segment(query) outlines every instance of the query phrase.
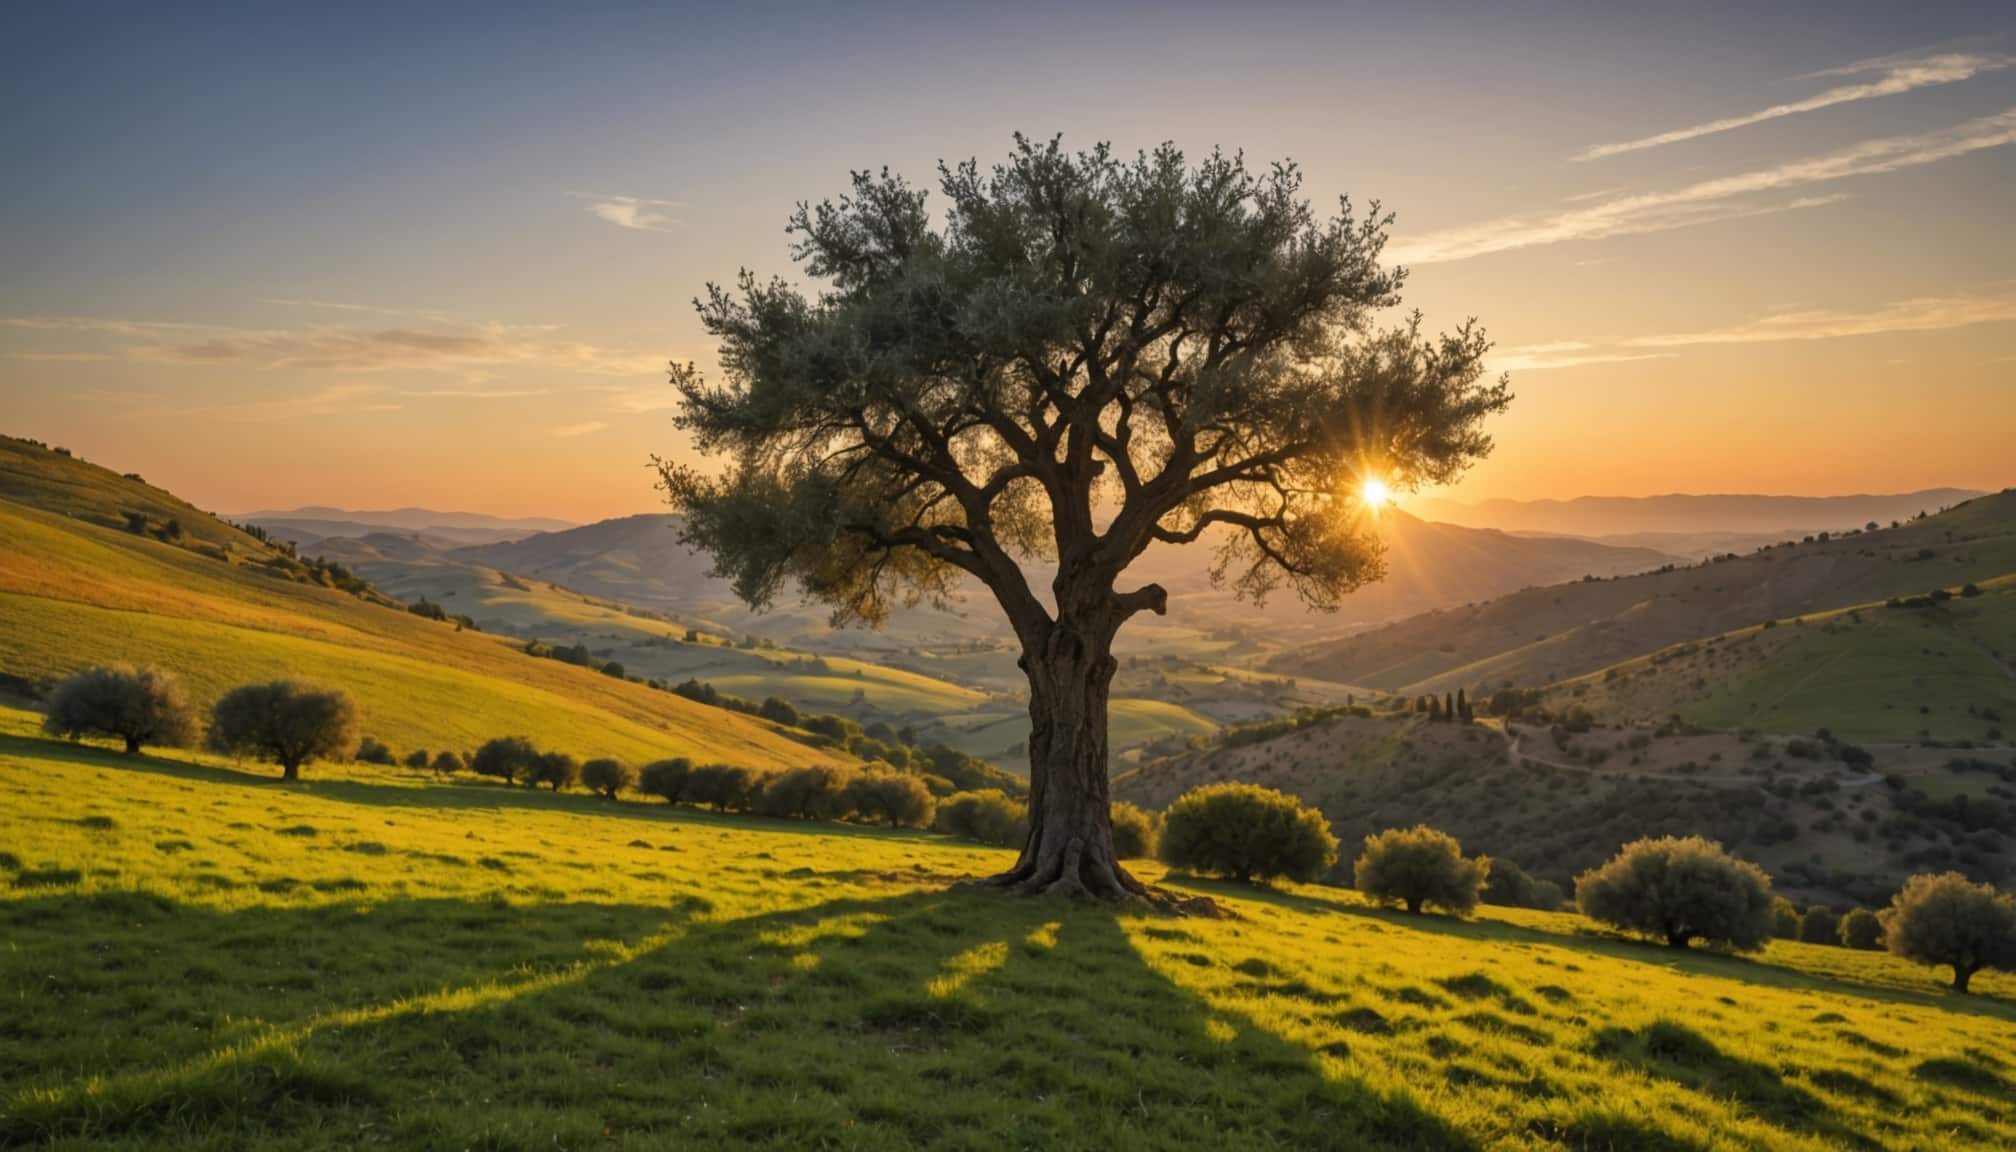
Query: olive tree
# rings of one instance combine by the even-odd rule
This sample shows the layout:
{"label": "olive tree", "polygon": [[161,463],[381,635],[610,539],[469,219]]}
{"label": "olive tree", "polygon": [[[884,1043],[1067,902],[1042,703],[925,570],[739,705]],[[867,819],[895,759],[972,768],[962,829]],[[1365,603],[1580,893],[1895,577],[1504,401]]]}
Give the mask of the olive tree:
{"label": "olive tree", "polygon": [[1697,939],[1745,950],[1759,948],[1771,937],[1778,920],[1768,876],[1754,864],[1730,857],[1720,845],[1699,837],[1642,839],[1626,845],[1609,861],[1576,877],[1576,900],[1584,915],[1625,929],[1661,937],[1673,948],[1684,948]]}
{"label": "olive tree", "polygon": [[143,746],[187,747],[195,741],[197,730],[196,716],[176,677],[162,669],[119,665],[87,668],[61,681],[51,693],[42,727],[47,734],[72,740],[85,736],[105,736],[122,740],[127,755],[138,755]]}
{"label": "olive tree", "polygon": [[1243,882],[1281,877],[1304,882],[1319,880],[1336,862],[1337,842],[1322,813],[1290,795],[1256,785],[1228,782],[1200,787],[1184,794],[1165,811],[1160,842],[1160,859],[1177,868],[1227,876]]}
{"label": "olive tree", "polygon": [[1137,613],[1167,611],[1166,589],[1125,575],[1150,546],[1206,542],[1217,550],[1213,575],[1254,600],[1284,586],[1322,609],[1383,572],[1381,547],[1361,487],[1374,476],[1397,488],[1450,480],[1491,448],[1481,423],[1510,403],[1506,382],[1483,380],[1487,339],[1473,323],[1434,337],[1414,318],[1381,327],[1376,314],[1398,304],[1405,271],[1381,265],[1390,216],[1314,212],[1292,163],[1257,170],[1217,152],[1192,165],[1173,145],[1125,161],[1103,145],[1079,154],[1019,138],[1004,164],[940,166],[945,220],[935,225],[922,192],[892,174],[856,173],[850,196],[797,209],[788,226],[795,256],[818,290],[744,273],[733,289],[711,284],[696,308],[720,350],[721,384],[686,363],[671,372],[682,402],[677,421],[703,453],[727,458],[719,472],[664,458],[655,462],[687,543],[703,549],[751,606],[770,605],[788,585],[832,607],[835,623],[883,621],[896,603],[945,602],[977,582],[1007,617],[1029,685],[1029,829],[1016,864],[991,882],[1008,888],[1121,899],[1146,893],[1117,860],[1108,817],[1108,713],[1115,635]]}
{"label": "olive tree", "polygon": [[213,707],[209,743],[214,750],[231,755],[250,755],[282,765],[284,781],[298,781],[300,766],[315,759],[339,759],[350,754],[359,744],[357,709],[349,696],[340,690],[317,689],[291,680],[244,685],[222,696]]}
{"label": "olive tree", "polygon": [[612,758],[594,758],[582,764],[580,770],[580,781],[589,789],[609,799],[615,799],[621,791],[636,787],[638,778],[636,769]]}
{"label": "olive tree", "polygon": [[1362,852],[1354,864],[1354,882],[1359,891],[1376,902],[1398,902],[1417,915],[1429,903],[1462,917],[1474,911],[1493,865],[1485,858],[1464,858],[1456,838],[1423,824],[1410,829],[1393,828],[1365,838]]}
{"label": "olive tree", "polygon": [[1958,871],[1911,877],[1879,916],[1885,945],[1892,954],[1923,964],[1953,968],[1952,988],[1965,994],[1973,975],[1984,968],[2016,969],[2016,898],[1986,885],[1970,882]]}

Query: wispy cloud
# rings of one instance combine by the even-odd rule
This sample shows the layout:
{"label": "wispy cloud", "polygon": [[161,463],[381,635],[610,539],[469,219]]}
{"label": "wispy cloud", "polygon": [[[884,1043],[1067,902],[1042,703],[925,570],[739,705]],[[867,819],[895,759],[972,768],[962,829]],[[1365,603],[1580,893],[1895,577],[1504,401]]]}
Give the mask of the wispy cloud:
{"label": "wispy cloud", "polygon": [[[667,360],[661,355],[550,338],[550,328],[493,324],[465,325],[428,324],[377,328],[319,326],[285,329],[260,329],[114,318],[22,316],[0,319],[0,325],[17,329],[74,334],[116,344],[119,358],[148,363],[206,366],[240,365],[268,369],[413,370],[469,373],[494,368],[514,368],[623,377],[647,376],[662,371]],[[59,355],[38,349],[21,355]],[[106,355],[102,348],[84,351]]]}
{"label": "wispy cloud", "polygon": [[1492,370],[1529,374],[1539,372],[1605,364],[1667,358],[1675,354],[1664,352],[1625,351],[1605,351],[1587,343],[1570,341],[1514,347],[1494,351],[1489,360]]}
{"label": "wispy cloud", "polygon": [[549,430],[554,437],[568,438],[581,436],[600,431],[609,426],[603,421],[586,421],[578,423],[557,426]]}
{"label": "wispy cloud", "polygon": [[442,309],[397,307],[329,300],[279,297],[265,299],[260,302],[268,304],[352,313],[416,317],[436,322],[447,322],[447,313]]}
{"label": "wispy cloud", "polygon": [[1462,260],[1493,253],[1550,244],[1670,230],[1715,221],[1813,207],[1838,201],[1842,194],[1814,196],[1782,202],[1762,202],[1747,198],[1855,177],[1882,174],[1941,161],[2016,142],[2016,108],[1943,130],[1870,140],[1823,155],[1659,192],[1641,193],[1535,215],[1511,216],[1398,241],[1389,252],[1396,262],[1415,265]]}
{"label": "wispy cloud", "polygon": [[198,414],[224,421],[255,423],[303,417],[328,417],[401,410],[403,405],[387,397],[384,387],[373,383],[346,382],[333,384],[307,392],[274,396],[246,402],[208,405],[179,409],[180,414]]}
{"label": "wispy cloud", "polygon": [[685,206],[682,202],[629,196],[577,193],[577,197],[587,201],[587,210],[602,220],[626,229],[649,231],[667,231],[683,222],[667,213],[664,209],[677,209]]}
{"label": "wispy cloud", "polygon": [[2016,321],[2016,288],[2006,288],[1998,292],[1951,296],[1917,297],[1861,312],[1815,309],[1784,312],[1717,329],[1636,338],[1625,342],[1628,346],[1644,348],[1672,348],[1685,346],[1819,340],[1882,334],[1936,331],[1999,322]]}
{"label": "wispy cloud", "polygon": [[1904,93],[1923,88],[1964,81],[1982,73],[1997,71],[2016,64],[2014,57],[1953,53],[1910,59],[1873,60],[1819,74],[1828,77],[1878,72],[1877,78],[1865,82],[1834,87],[1805,99],[1778,104],[1753,112],[1692,125],[1625,142],[1593,146],[1580,153],[1575,159],[1591,160],[1678,143],[1828,107]]}

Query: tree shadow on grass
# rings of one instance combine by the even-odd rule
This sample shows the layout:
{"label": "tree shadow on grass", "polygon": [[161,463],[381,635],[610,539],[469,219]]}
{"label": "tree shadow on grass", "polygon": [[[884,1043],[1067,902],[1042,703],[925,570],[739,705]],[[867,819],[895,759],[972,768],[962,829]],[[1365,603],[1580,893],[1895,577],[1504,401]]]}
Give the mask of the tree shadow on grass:
{"label": "tree shadow on grass", "polygon": [[[1409,1099],[1325,1075],[1310,1052],[1214,1009],[1147,966],[1111,910],[959,890],[847,899],[790,912],[673,927],[665,938],[562,971],[554,979],[503,981],[492,995],[437,995],[424,1007],[319,1018],[272,1043],[124,1070],[89,1089],[103,1054],[96,1052],[51,1092],[7,1101],[0,1142],[71,1137],[139,1147],[198,1145],[228,1137],[345,1144],[358,1132],[410,1147],[542,1148],[605,1145],[721,1147],[1384,1148],[1472,1150],[1476,1143]],[[214,916],[219,934],[288,939],[319,911],[255,909]],[[561,934],[582,929],[579,910],[530,908],[525,915]],[[415,920],[453,920],[472,907],[445,901],[405,910]],[[622,928],[650,931],[649,917],[629,908],[608,910]],[[208,951],[193,937],[167,942],[197,958]]]}
{"label": "tree shadow on grass", "polygon": [[1207,894],[1234,897],[1314,915],[1345,915],[1394,927],[1481,942],[1550,946],[1577,950],[1611,959],[1659,966],[1692,975],[1712,976],[1785,990],[1820,992],[1882,1003],[1907,1004],[2016,1022],[2016,1001],[1987,994],[1960,996],[1851,982],[1734,953],[1697,948],[1681,950],[1600,930],[1561,932],[1489,919],[1465,919],[1446,915],[1420,914],[1326,899],[1286,891],[1207,878],[1171,874],[1165,883]]}

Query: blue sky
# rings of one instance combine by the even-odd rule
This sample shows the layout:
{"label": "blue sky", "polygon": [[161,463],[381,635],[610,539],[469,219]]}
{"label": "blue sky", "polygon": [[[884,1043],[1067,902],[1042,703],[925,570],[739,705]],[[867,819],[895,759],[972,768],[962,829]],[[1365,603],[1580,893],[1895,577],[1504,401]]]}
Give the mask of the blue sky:
{"label": "blue sky", "polygon": [[1416,268],[1408,297],[1438,325],[1481,316],[1521,397],[1498,430],[1499,450],[1455,495],[1524,497],[1682,490],[1817,492],[2010,483],[2006,430],[2016,426],[2016,7],[1975,5],[1596,6],[762,5],[51,5],[11,5],[0,41],[0,150],[0,426],[62,443],[226,511],[304,503],[423,504],[584,519],[652,508],[645,457],[678,450],[660,365],[710,355],[687,303],[708,279],[789,270],[782,224],[794,201],[838,193],[849,169],[884,165],[926,181],[938,159],[1001,155],[1015,130],[1131,149],[1166,140],[1300,161],[1313,199],[1379,199],[1399,213],[1394,249]]}

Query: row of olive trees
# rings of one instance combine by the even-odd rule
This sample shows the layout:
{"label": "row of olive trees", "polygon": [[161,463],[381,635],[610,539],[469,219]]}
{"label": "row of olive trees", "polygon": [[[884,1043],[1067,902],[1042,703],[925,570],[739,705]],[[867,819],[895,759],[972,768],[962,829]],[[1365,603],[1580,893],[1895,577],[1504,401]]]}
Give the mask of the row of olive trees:
{"label": "row of olive trees", "polygon": [[[242,685],[226,693],[212,707],[206,742],[212,750],[232,756],[248,756],[280,764],[285,780],[298,780],[301,766],[313,760],[343,758],[358,746],[358,716],[353,701],[341,691],[322,690],[287,680]],[[145,746],[189,747],[197,743],[198,715],[176,677],[160,669],[120,665],[91,667],[60,682],[52,692],[43,726],[49,734],[71,739],[93,736],[121,739],[128,754],[139,754]]]}
{"label": "row of olive trees", "polygon": [[[1576,877],[1575,906],[1589,918],[1684,949],[1696,941],[1737,950],[1757,950],[1780,931],[1789,904],[1775,896],[1764,870],[1699,837],[1660,837],[1627,843],[1611,860]],[[1885,947],[1895,955],[1921,964],[1952,967],[1954,989],[1965,992],[1973,975],[1987,967],[2016,971],[2016,898],[1953,872],[1911,877],[1881,913],[1858,910],[1843,918],[1818,908],[1799,918],[1798,938],[1862,948]],[[1338,844],[1320,812],[1283,793],[1248,784],[1227,783],[1201,787],[1182,796],[1164,813],[1161,858],[1172,866],[1247,881],[1276,878],[1313,882],[1336,864]],[[1467,916],[1485,895],[1494,867],[1489,857],[1465,857],[1455,837],[1424,825],[1368,835],[1352,870],[1357,889],[1369,899],[1418,913],[1428,906]]]}

